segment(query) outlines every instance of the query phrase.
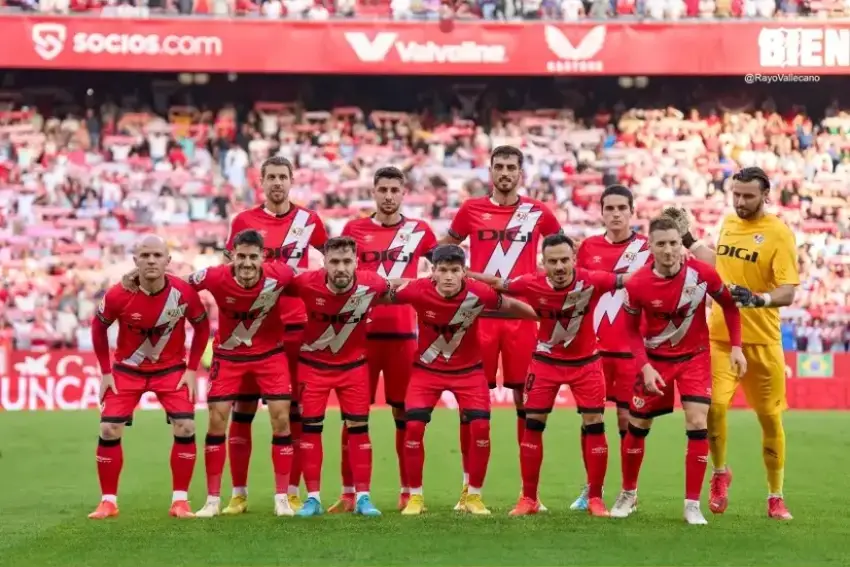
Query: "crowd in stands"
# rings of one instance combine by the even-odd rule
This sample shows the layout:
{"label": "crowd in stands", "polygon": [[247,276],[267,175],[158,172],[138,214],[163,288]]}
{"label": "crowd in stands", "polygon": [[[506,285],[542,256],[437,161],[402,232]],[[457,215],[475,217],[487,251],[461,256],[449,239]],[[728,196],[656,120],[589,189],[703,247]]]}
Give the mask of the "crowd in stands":
{"label": "crowd in stands", "polygon": [[846,0],[0,0],[0,6],[52,14],[108,12],[112,15],[147,16],[160,14],[234,16],[323,20],[331,18],[391,18],[399,20],[430,20],[450,17],[461,19],[515,20],[521,19],[574,21],[585,18],[599,19],[615,17],[659,20],[733,18],[783,19],[810,16],[822,18],[847,16],[850,5]]}
{"label": "crowd in stands", "polygon": [[567,232],[578,239],[600,231],[598,196],[605,185],[621,181],[634,189],[637,197],[636,225],[639,229],[671,200],[687,205],[698,223],[697,236],[712,242],[722,214],[729,209],[728,178],[737,168],[758,164],[771,174],[774,184],[770,205],[797,233],[802,281],[794,308],[785,309],[787,348],[811,351],[846,351],[850,346],[847,307],[850,301],[850,209],[847,197],[850,178],[850,114],[833,105],[822,116],[810,117],[801,109],[775,109],[772,100],[731,110],[602,107],[580,119],[568,108],[486,112],[471,120],[461,106],[411,112],[363,111],[357,107],[305,108],[299,103],[257,103],[245,114],[226,104],[214,111],[172,106],[162,113],[105,103],[74,114],[50,115],[14,99],[0,106],[0,333],[22,349],[64,345],[91,349],[88,325],[104,289],[132,267],[128,249],[141,233],[154,231],[168,238],[173,252],[172,271],[182,274],[219,263],[230,216],[262,200],[257,164],[272,153],[284,155],[298,165],[290,198],[319,212],[333,236],[349,219],[372,212],[369,191],[373,170],[389,163],[406,168],[410,191],[404,213],[431,221],[437,234],[443,234],[461,200],[488,191],[488,153],[495,145],[512,144],[526,152],[526,192],[551,206]]}

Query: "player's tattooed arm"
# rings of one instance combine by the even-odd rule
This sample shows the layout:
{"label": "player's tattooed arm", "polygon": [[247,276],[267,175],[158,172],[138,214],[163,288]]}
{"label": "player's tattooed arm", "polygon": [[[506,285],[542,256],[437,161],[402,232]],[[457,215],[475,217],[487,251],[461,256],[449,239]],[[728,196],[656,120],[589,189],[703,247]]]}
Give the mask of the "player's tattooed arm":
{"label": "player's tattooed arm", "polygon": [[508,280],[499,277],[476,272],[467,272],[467,277],[484,283],[490,286],[495,290],[501,293],[509,293],[508,284]]}
{"label": "player's tattooed arm", "polygon": [[498,312],[502,313],[516,319],[534,320],[538,320],[539,318],[531,306],[517,299],[503,296],[501,302]]}

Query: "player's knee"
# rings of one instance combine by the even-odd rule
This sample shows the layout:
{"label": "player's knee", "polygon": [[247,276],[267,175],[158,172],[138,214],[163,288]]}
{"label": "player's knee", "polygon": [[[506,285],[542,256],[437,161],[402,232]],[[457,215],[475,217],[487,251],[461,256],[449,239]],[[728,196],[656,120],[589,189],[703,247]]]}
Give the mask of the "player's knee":
{"label": "player's knee", "polygon": [[525,422],[525,427],[527,431],[543,432],[546,427],[546,421],[538,418],[541,416],[535,416],[533,417],[528,417]]}
{"label": "player's knee", "polygon": [[524,404],[524,387],[517,387],[512,389],[515,406],[519,412],[523,408]]}
{"label": "player's knee", "polygon": [[413,408],[406,411],[406,420],[408,424],[408,431],[410,427],[413,422],[425,424],[429,423],[431,419],[432,409],[428,408]]}
{"label": "player's knee", "polygon": [[581,415],[583,423],[585,427],[592,424],[604,423],[604,414],[600,412],[598,413],[582,413]]}
{"label": "player's knee", "polygon": [[465,417],[466,422],[471,424],[476,421],[490,421],[491,417],[491,413],[486,410],[464,410],[462,412]]}
{"label": "player's knee", "polygon": [[124,429],[124,423],[116,423],[100,422],[100,438],[104,440],[118,440],[122,437]]}
{"label": "player's knee", "polygon": [[313,434],[321,435],[323,431],[323,417],[321,418],[314,418],[309,421],[305,419],[303,424],[302,431],[304,435]]}
{"label": "player's knee", "polygon": [[487,420],[481,419],[478,419],[470,421],[470,437],[479,445],[486,441],[489,445],[490,431],[490,422],[488,418]]}
{"label": "player's knee", "polygon": [[778,437],[784,432],[782,423],[781,414],[777,413],[756,413],[761,426],[764,437]]}
{"label": "player's knee", "polygon": [[632,419],[627,428],[628,433],[636,437],[642,437],[644,438],[648,436],[651,430],[652,420],[640,419],[632,418]]}
{"label": "player's knee", "polygon": [[525,419],[525,423],[526,429],[528,426],[528,422],[533,421],[540,422],[545,424],[548,419],[548,414],[544,413],[526,413]]}
{"label": "player's knee", "polygon": [[522,420],[527,418],[528,416],[527,412],[523,409],[517,409],[516,412],[517,419],[518,419]]}
{"label": "player's knee", "polygon": [[585,423],[583,429],[584,433],[589,436],[596,435],[605,435],[605,425],[604,421],[595,421],[597,422]]}
{"label": "player's knee", "polygon": [[697,404],[688,404],[692,407],[685,408],[685,415],[686,429],[693,430],[707,429],[708,417],[708,413],[709,409],[707,405]]}
{"label": "player's knee", "polygon": [[399,407],[393,406],[392,409],[392,413],[393,417],[396,421],[401,420],[403,420],[405,415],[405,410],[403,406]]}
{"label": "player's knee", "polygon": [[234,405],[233,413],[250,414],[256,414],[258,407],[258,401],[237,401]]}
{"label": "player's knee", "polygon": [[420,443],[424,436],[427,422],[418,420],[408,421],[406,429],[406,438],[409,442]]}
{"label": "player's knee", "polygon": [[701,441],[708,439],[708,430],[704,428],[700,429],[689,429],[686,431],[686,435],[689,440]]}
{"label": "player's knee", "polygon": [[368,423],[364,422],[354,422],[346,421],[345,425],[347,430],[349,434],[368,434],[369,430]]}
{"label": "player's knee", "polygon": [[232,415],[232,420],[237,423],[241,423],[250,424],[254,421],[255,413],[244,413],[240,412],[235,408]]}
{"label": "player's knee", "polygon": [[395,426],[397,430],[404,431],[406,428],[406,423],[405,419],[400,419],[398,418],[394,420],[395,422]]}
{"label": "player's knee", "polygon": [[172,429],[175,437],[190,437],[194,438],[195,432],[195,422],[191,419],[176,419],[172,421]]}

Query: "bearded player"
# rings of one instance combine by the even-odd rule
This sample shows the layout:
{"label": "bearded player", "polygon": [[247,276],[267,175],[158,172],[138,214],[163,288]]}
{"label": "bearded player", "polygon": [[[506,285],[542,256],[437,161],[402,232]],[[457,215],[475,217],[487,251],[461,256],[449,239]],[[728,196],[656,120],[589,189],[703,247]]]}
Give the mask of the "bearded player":
{"label": "bearded player", "polygon": [[[372,193],[377,211],[369,217],[349,221],[344,228],[341,235],[350,237],[356,242],[359,256],[358,269],[375,272],[387,279],[416,278],[421,258],[427,257],[436,244],[436,239],[429,225],[423,221],[405,217],[400,212],[405,193],[405,175],[396,167],[383,167],[375,173]],[[403,510],[409,497],[409,489],[404,464],[404,399],[416,351],[416,318],[414,310],[409,305],[379,305],[372,311],[367,324],[367,346],[372,400],[374,404],[379,379],[382,375],[385,397],[391,407],[396,428],[395,445],[398,462],[401,489],[398,507]],[[348,428],[343,427],[342,466],[343,487],[342,498],[327,511],[331,513],[354,511],[356,502],[349,458],[347,436]]]}
{"label": "bearded player", "polygon": [[[626,285],[627,296],[624,308],[629,315],[628,335],[622,338],[631,344],[640,374],[634,388],[622,465],[622,490],[611,510],[612,518],[626,518],[636,510],[638,478],[644,455],[646,439],[655,418],[673,412],[675,383],[685,415],[686,436],[684,520],[690,525],[701,525],[707,523],[700,509],[700,500],[708,456],[707,417],[712,394],[706,302],[710,295],[720,306],[730,338],[729,365],[741,376],[746,370],[747,363],[741,349],[741,329],[740,314],[730,293],[713,267],[696,259],[684,257],[681,237],[675,223],[668,218],[662,217],[651,221],[649,228],[650,245],[654,263],[635,272]],[[646,330],[641,332],[641,314],[645,318]]]}
{"label": "bearded player", "polygon": [[[147,236],[139,242],[134,252],[134,262],[139,272],[139,290],[133,293],[117,283],[107,291],[92,322],[92,341],[101,372],[101,412],[100,435],[97,451],[97,469],[102,495],[101,502],[88,518],[103,519],[118,515],[117,496],[119,479],[123,466],[123,450],[121,444],[125,424],[131,421],[135,409],[144,393],[153,391],[166,412],[173,429],[174,440],[170,457],[173,491],[170,515],[181,518],[193,517],[188,501],[188,492],[196,460],[194,411],[195,375],[209,338],[209,321],[198,294],[185,282],[164,272],[171,259],[165,242],[159,236]],[[110,360],[108,329],[116,320],[119,324],[118,343],[114,355],[114,367]],[[187,320],[195,329],[186,363],[185,328]]]}
{"label": "bearded player", "polygon": [[[309,246],[321,251],[327,239],[326,229],[320,218],[313,212],[291,202],[289,197],[294,169],[290,161],[280,156],[274,156],[264,161],[261,167],[261,179],[265,200],[262,205],[239,213],[233,218],[226,248],[232,252],[234,236],[245,229],[257,230],[265,238],[265,262],[281,262],[293,268],[304,269],[308,267]],[[230,503],[221,513],[230,515],[247,511],[247,480],[252,446],[251,425],[256,412],[260,393],[257,384],[247,379],[234,407],[228,435],[228,447],[232,479],[233,493]],[[302,423],[297,408],[297,359],[306,320],[306,313],[302,299],[283,297],[280,311],[284,325],[284,342],[292,385],[293,399],[291,403],[290,425],[295,451],[290,478],[289,498],[292,508],[297,510],[301,506],[298,489],[301,468],[298,449]]]}
{"label": "bearded player", "polygon": [[530,306],[509,298],[504,298],[489,286],[466,277],[466,258],[462,249],[454,244],[436,247],[432,254],[432,277],[412,280],[390,294],[393,302],[411,305],[417,311],[419,329],[418,350],[405,400],[407,426],[405,440],[406,464],[411,496],[402,515],[420,515],[426,510],[423,492],[424,440],[426,426],[430,421],[432,412],[444,391],[453,392],[462,415],[469,428],[471,439],[469,454],[469,487],[462,511],[477,515],[491,514],[483,502],[481,492],[486,475],[490,454],[490,396],[481,358],[477,325],[478,317],[485,309],[519,318],[537,319]]}
{"label": "bearded player", "polygon": [[[632,230],[631,221],[634,210],[634,196],[626,186],[612,185],[603,190],[600,200],[601,211],[605,234],[586,238],[579,247],[576,258],[576,265],[587,270],[599,270],[620,274],[633,273],[651,261],[647,239]],[[625,437],[629,420],[629,408],[634,380],[637,370],[634,366],[634,357],[628,345],[623,339],[625,335],[626,315],[621,311],[626,291],[619,289],[602,294],[593,312],[593,327],[597,335],[606,386],[607,400],[616,403],[620,441],[620,452],[622,460]],[[588,510],[589,482],[571,506],[571,510]],[[586,429],[581,427],[581,444],[583,449],[588,439]],[[588,451],[582,450],[582,456],[588,455]]]}
{"label": "bearded player", "polygon": [[605,378],[593,326],[592,313],[601,296],[623,287],[625,275],[575,268],[575,250],[573,240],[562,234],[547,236],[542,243],[544,273],[528,274],[512,280],[493,282],[498,290],[517,297],[534,308],[541,321],[535,350],[525,386],[524,399],[526,426],[521,449],[521,466],[524,491],[510,515],[519,516],[539,513],[538,488],[543,456],[543,433],[561,387],[569,384],[582,419],[583,435],[582,452],[589,482],[589,514],[606,518],[608,512],[602,499],[602,489],[607,468],[608,451],[603,414],[605,402]]}
{"label": "bearded player", "polygon": [[693,239],[688,232],[687,215],[681,210],[669,210],[680,222],[680,228],[694,256],[714,264],[742,309],[744,354],[749,362],[748,372],[739,380],[727,361],[731,343],[717,306],[712,308],[710,323],[712,358],[713,394],[708,423],[714,472],[711,481],[710,510],[718,515],[726,511],[732,476],[727,464],[728,408],[739,384],[743,389],[748,403],[755,411],[762,429],[762,454],[768,482],[767,515],[776,520],[792,520],[783,497],[786,444],[781,412],[787,409],[784,354],[781,344],[779,308],[793,304],[796,287],[799,283],[795,236],[789,227],[776,216],[765,211],[771,183],[765,172],[757,167],[748,167],[733,175],[731,188],[735,214],[727,215],[722,221],[715,251]]}
{"label": "bearded player", "polygon": [[[511,146],[499,146],[491,153],[490,168],[493,190],[489,196],[468,199],[461,204],[443,243],[460,244],[469,237],[472,272],[508,279],[537,271],[537,257],[540,239],[558,233],[562,230],[553,213],[541,202],[519,195],[523,174],[524,155],[520,150]],[[517,441],[520,445],[524,434],[525,418],[522,402],[522,391],[537,336],[536,322],[516,319],[487,310],[483,313],[479,329],[485,375],[491,388],[495,388],[500,358],[504,386],[513,390],[517,416]],[[461,420],[461,448],[464,466],[464,487],[457,509],[462,508],[467,489],[470,442],[469,425]]]}

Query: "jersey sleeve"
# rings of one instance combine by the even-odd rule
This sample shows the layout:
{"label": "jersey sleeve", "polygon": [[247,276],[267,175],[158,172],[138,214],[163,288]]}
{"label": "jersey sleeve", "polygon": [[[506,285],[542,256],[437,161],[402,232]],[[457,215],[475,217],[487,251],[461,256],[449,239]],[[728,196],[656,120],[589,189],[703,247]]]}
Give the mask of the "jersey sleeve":
{"label": "jersey sleeve", "polygon": [[102,298],[96,312],[96,317],[108,327],[117,319],[120,314],[122,305],[127,304],[126,292],[120,284],[110,288]]}
{"label": "jersey sleeve", "polygon": [[540,229],[541,233],[544,237],[562,232],[562,227],[554,214],[547,206],[543,205],[541,209],[542,213],[540,220]]}
{"label": "jersey sleeve", "polygon": [[424,256],[433,250],[438,244],[435,234],[429,225],[425,223],[421,223],[424,232],[424,236],[419,246],[419,255]]}
{"label": "jersey sleeve", "polygon": [[351,226],[352,228],[353,221],[348,221],[344,226],[339,236],[343,236],[350,237],[354,238],[354,235]]}
{"label": "jersey sleeve", "polygon": [[214,271],[207,268],[204,268],[189,275],[187,282],[191,288],[197,292],[203,290],[208,289],[209,279],[214,276]]}
{"label": "jersey sleeve", "polygon": [[536,279],[537,275],[535,274],[527,274],[507,280],[504,282],[503,286],[509,295],[521,297],[527,295],[531,286],[532,282]]}
{"label": "jersey sleeve", "polygon": [[498,292],[491,287],[480,282],[474,282],[480,285],[476,285],[475,293],[478,295],[485,309],[494,311],[501,308],[503,300],[502,294]]}
{"label": "jersey sleeve", "polygon": [[777,248],[772,261],[773,281],[776,286],[789,285],[799,285],[800,282],[797,264],[797,255],[796,240],[794,234],[786,227],[780,227]]}
{"label": "jersey sleeve", "polygon": [[228,251],[233,251],[233,242],[237,234],[246,228],[242,214],[238,214],[233,217],[231,221],[227,240],[224,248]]}
{"label": "jersey sleeve", "polygon": [[193,286],[189,285],[186,291],[187,305],[186,316],[190,323],[195,324],[199,323],[207,317],[207,313],[205,309],[198,293]]}
{"label": "jersey sleeve", "polygon": [[591,283],[596,289],[598,293],[604,293],[612,291],[617,287],[617,275],[613,273],[594,270],[587,270],[587,276]]}
{"label": "jersey sleeve", "polygon": [[283,291],[283,294],[290,297],[302,297],[305,288],[307,283],[307,278],[311,272],[302,272],[290,278],[290,279]]}
{"label": "jersey sleeve", "polygon": [[625,286],[625,290],[623,304],[623,309],[628,313],[632,315],[638,315],[642,309],[640,298],[639,285],[640,285],[636,278],[632,278]]}
{"label": "jersey sleeve", "polygon": [[461,241],[466,239],[469,235],[471,231],[471,215],[470,208],[465,201],[457,211],[448,230],[450,236]]}
{"label": "jersey sleeve", "polygon": [[367,285],[374,291],[380,294],[384,294],[390,291],[392,287],[390,280],[384,278],[374,272],[363,272],[367,280]]}
{"label": "jersey sleeve", "polygon": [[587,258],[589,254],[588,252],[587,239],[584,239],[579,245],[576,251],[576,258],[575,263],[576,267],[585,268],[587,267]]}
{"label": "jersey sleeve", "polygon": [[311,213],[315,227],[310,237],[310,245],[316,249],[323,252],[325,244],[328,239],[327,230],[323,222],[319,216],[314,213]]}
{"label": "jersey sleeve", "polygon": [[422,279],[417,279],[408,282],[396,289],[391,291],[391,296],[394,303],[414,305],[421,294]]}
{"label": "jersey sleeve", "polygon": [[695,263],[698,267],[701,279],[706,282],[706,291],[712,298],[717,299],[722,293],[724,289],[724,285],[716,269],[712,266],[703,262],[695,261]]}

